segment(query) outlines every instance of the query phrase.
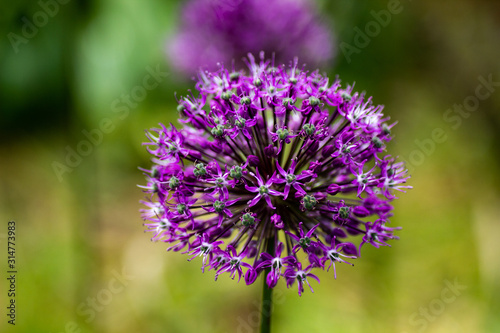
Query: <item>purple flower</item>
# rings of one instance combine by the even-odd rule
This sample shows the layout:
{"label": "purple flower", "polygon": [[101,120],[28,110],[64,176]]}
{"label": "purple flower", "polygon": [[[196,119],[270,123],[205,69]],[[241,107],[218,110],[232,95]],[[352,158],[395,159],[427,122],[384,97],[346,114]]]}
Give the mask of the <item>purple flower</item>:
{"label": "purple flower", "polygon": [[143,170],[148,183],[141,187],[147,195],[142,212],[147,232],[152,232],[152,240],[166,242],[172,250],[190,254],[190,260],[197,256],[203,257],[202,267],[215,271],[216,277],[225,273],[251,284],[261,275],[265,275],[267,285],[272,288],[284,277],[288,287],[297,282],[300,295],[304,290],[304,285],[315,279],[314,270],[333,268],[336,277],[336,263],[353,265],[345,259],[358,259],[362,247],[367,243],[377,247],[389,244],[398,228],[388,226],[393,208],[390,203],[394,198],[393,191],[408,188],[405,184],[408,177],[403,165],[389,155],[382,156],[386,144],[391,138],[389,129],[394,124],[387,124],[379,106],[375,106],[362,94],[353,93],[352,86],[342,89],[339,80],[331,83],[317,71],[312,73],[299,69],[297,60],[286,66],[271,67],[262,54],[259,62],[249,54],[247,74],[231,79],[231,72],[222,66],[217,72],[203,74],[196,86],[200,96],[180,98],[179,106],[182,128],[161,126],[148,132],[147,150],[153,155],[153,167]]}
{"label": "purple flower", "polygon": [[151,206],[149,202],[142,202],[150,207],[150,210],[142,209],[143,216],[151,223],[146,223],[144,224],[147,228],[146,232],[151,232],[154,234],[151,240],[154,241],[160,239],[171,231],[171,228],[175,228],[177,226],[170,220],[170,216],[169,212],[165,213],[161,204],[157,203]]}
{"label": "purple flower", "polygon": [[218,193],[220,197],[227,201],[228,197],[228,192],[227,185],[229,185],[228,177],[230,173],[227,170],[227,166],[223,172],[219,164],[216,164],[216,168],[217,172],[213,177],[206,178],[206,182],[214,184],[212,186],[205,189],[206,190],[214,190],[210,195],[214,196]]}
{"label": "purple flower", "polygon": [[293,138],[299,135],[298,134],[294,135],[290,133],[290,132],[285,125],[283,128],[281,128],[277,129],[276,133],[274,133],[270,131],[272,142],[274,142],[279,141],[279,145],[278,149],[276,153],[279,154],[281,151],[285,143],[288,144],[290,143],[292,138]]}
{"label": "purple flower", "polygon": [[296,261],[294,264],[289,266],[285,272],[284,276],[287,282],[287,287],[292,286],[296,279],[297,280],[298,286],[298,293],[300,297],[304,290],[304,282],[308,285],[311,291],[314,292],[312,287],[309,282],[307,278],[310,277],[319,282],[320,282],[319,278],[315,275],[310,272],[315,265],[310,265],[303,271],[301,262]]}
{"label": "purple flower", "polygon": [[206,265],[207,259],[211,260],[213,257],[213,253],[218,251],[219,249],[218,245],[223,244],[223,241],[215,241],[210,244],[209,238],[207,234],[203,234],[200,241],[198,246],[193,245],[195,246],[194,250],[190,251],[182,252],[186,253],[190,252],[193,257],[188,260],[190,261],[197,256],[203,256],[202,269],[203,273]]}
{"label": "purple flower", "polygon": [[292,264],[295,262],[295,258],[293,256],[289,256],[282,258],[281,256],[283,249],[283,243],[279,241],[275,248],[275,257],[271,256],[269,253],[263,252],[261,255],[262,261],[256,266],[256,271],[259,272],[265,268],[270,267],[269,273],[266,278],[266,282],[269,287],[272,288],[276,286],[280,277],[282,276],[284,264]]}
{"label": "purple flower", "polygon": [[283,221],[282,220],[280,215],[276,214],[275,214],[271,216],[271,221],[277,229],[283,229],[284,225]]}
{"label": "purple flower", "polygon": [[376,247],[385,246],[391,246],[385,241],[392,239],[399,239],[398,237],[392,234],[393,231],[401,229],[401,227],[390,228],[385,226],[385,222],[382,218],[372,223],[370,222],[365,223],[366,232],[364,236],[360,245],[360,249],[363,244],[368,243]]}
{"label": "purple flower", "polygon": [[[177,33],[167,41],[166,51],[174,68],[188,75],[196,74],[200,68],[217,69],[216,64],[220,62],[230,65],[232,61],[236,61],[237,66],[241,66],[241,60],[248,52],[255,53],[264,51],[268,54],[274,53],[277,63],[289,61],[296,56],[312,67],[327,65],[333,59],[335,41],[330,28],[318,15],[312,0],[191,0],[186,3],[182,10],[181,17],[181,24]],[[232,79],[235,79],[240,73],[234,71]]]}
{"label": "purple flower", "polygon": [[321,259],[323,266],[326,261],[330,261],[330,265],[328,267],[327,272],[332,265],[334,269],[334,276],[336,279],[336,270],[335,263],[338,262],[347,263],[345,264],[354,265],[341,258],[342,257],[355,259],[358,256],[354,255],[346,255],[340,252],[344,246],[352,246],[352,243],[338,243],[336,240],[336,236],[334,236],[331,241],[331,245],[328,247],[323,244],[320,245],[323,251],[324,251],[324,255]]}
{"label": "purple flower", "polygon": [[229,272],[232,279],[234,279],[235,275],[238,274],[238,281],[240,280],[243,273],[243,267],[252,269],[251,265],[243,261],[242,261],[246,255],[246,251],[242,251],[239,255],[235,248],[230,244],[227,251],[219,250],[220,254],[226,257],[223,263],[217,271],[215,276],[215,280],[217,280],[219,274],[225,272]]}
{"label": "purple flower", "polygon": [[237,202],[238,202],[238,199],[231,200],[225,201],[222,196],[218,199],[216,199],[212,195],[207,197],[209,201],[213,202],[214,203],[212,205],[204,206],[201,207],[209,213],[214,213],[218,214],[218,227],[220,227],[221,226],[225,216],[229,217],[229,218],[233,217],[233,215],[232,211],[227,208],[227,207],[232,205]]}
{"label": "purple flower", "polygon": [[271,188],[275,179],[275,172],[264,184],[264,182],[259,172],[258,167],[256,170],[256,174],[250,173],[257,181],[257,186],[250,186],[246,185],[245,188],[248,192],[257,193],[257,194],[252,200],[248,201],[249,207],[253,207],[259,202],[261,198],[264,198],[268,206],[272,209],[276,209],[272,203],[271,196],[279,196],[283,194]]}
{"label": "purple flower", "polygon": [[303,189],[304,184],[299,181],[311,177],[305,170],[299,175],[297,176],[294,174],[297,161],[293,160],[289,169],[286,173],[280,165],[278,161],[276,161],[276,166],[279,172],[285,179],[281,179],[275,180],[275,183],[285,183],[284,192],[284,200],[286,200],[290,191],[291,186],[293,186],[299,194],[306,195],[306,193]]}
{"label": "purple flower", "polygon": [[317,243],[311,240],[313,234],[316,229],[320,224],[314,226],[304,235],[303,228],[303,222],[300,222],[298,227],[299,235],[296,235],[288,231],[285,231],[286,234],[297,243],[292,249],[292,252],[296,253],[300,248],[304,249],[307,253],[312,253],[315,252],[310,249],[316,247]]}

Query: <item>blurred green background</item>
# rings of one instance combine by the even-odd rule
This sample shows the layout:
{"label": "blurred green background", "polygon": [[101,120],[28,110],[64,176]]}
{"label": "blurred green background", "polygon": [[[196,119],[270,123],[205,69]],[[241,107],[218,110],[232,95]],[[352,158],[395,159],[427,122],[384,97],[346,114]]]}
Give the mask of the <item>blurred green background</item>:
{"label": "blurred green background", "polygon": [[[35,332],[251,332],[257,325],[261,284],[236,283],[225,276],[214,282],[212,272],[200,273],[201,261],[186,262],[188,256],[167,252],[163,243],[152,243],[143,231],[139,200],[145,195],[135,186],[145,182],[137,166],[149,167],[149,158],[142,146],[145,129],[176,120],[174,91],[184,95],[193,82],[180,78],[165,57],[166,38],[177,30],[180,1],[152,0],[67,1],[47,10],[40,3],[24,0],[0,5],[0,169],[1,315],[0,331]],[[391,16],[391,21],[364,44],[356,43],[357,28],[363,31],[370,22],[376,22],[372,11],[385,10],[392,1],[321,0],[317,5],[336,30],[338,41],[356,47],[356,53],[345,54],[341,49],[327,72],[332,78],[338,74],[344,83],[356,82],[356,89],[374,96],[375,103],[385,105],[385,113],[398,122],[389,152],[408,161],[413,189],[396,200],[392,225],[404,227],[390,248],[365,248],[353,267],[338,264],[338,278],[334,281],[332,273],[320,272],[321,283],[299,298],[296,289],[279,284],[273,323],[273,332],[500,332],[500,259],[500,195],[499,178],[500,150],[500,2],[491,0],[401,1],[401,11]],[[17,315],[15,328],[7,324],[7,223],[16,220]],[[159,73],[155,89],[141,91],[144,79],[151,71]],[[69,150],[83,150],[86,156],[68,158]],[[85,133],[93,134],[94,145],[84,146]],[[41,26],[29,30],[26,19]],[[494,82],[485,87],[484,80]]]}

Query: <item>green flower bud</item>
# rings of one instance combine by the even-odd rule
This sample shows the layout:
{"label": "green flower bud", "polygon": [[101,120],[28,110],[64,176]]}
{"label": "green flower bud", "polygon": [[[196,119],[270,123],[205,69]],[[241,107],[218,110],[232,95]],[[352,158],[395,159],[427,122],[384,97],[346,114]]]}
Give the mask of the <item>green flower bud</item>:
{"label": "green flower bud", "polygon": [[381,140],[377,137],[373,137],[372,142],[376,148],[382,148],[384,144],[383,144],[382,140]]}
{"label": "green flower bud", "polygon": [[177,177],[173,176],[172,176],[169,181],[169,187],[170,189],[174,189],[178,187],[180,185],[180,181]]}
{"label": "green flower bud", "polygon": [[341,95],[342,98],[347,101],[350,101],[352,97],[351,96],[351,95],[346,92],[342,92]]}
{"label": "green flower bud", "polygon": [[157,178],[160,174],[158,170],[159,169],[153,168],[152,171],[151,175],[153,178]]}
{"label": "green flower bud", "polygon": [[278,138],[281,140],[283,140],[287,138],[289,134],[289,131],[286,129],[279,129],[277,130]]}
{"label": "green flower bud", "polygon": [[241,218],[242,225],[245,226],[250,226],[254,224],[255,222],[255,218],[250,214],[252,213],[245,213]]}
{"label": "green flower bud", "polygon": [[225,204],[222,202],[218,200],[216,201],[215,201],[213,205],[215,212],[220,213],[222,213],[223,212],[225,208]]}
{"label": "green flower bud", "polygon": [[176,208],[178,213],[180,214],[184,214],[184,213],[186,209],[186,205],[184,204],[178,204]]}
{"label": "green flower bud", "polygon": [[316,130],[316,128],[313,124],[309,123],[308,123],[303,126],[303,128],[304,132],[308,135],[312,135]]}
{"label": "green flower bud", "polygon": [[231,91],[226,91],[222,93],[221,94],[221,99],[228,101],[233,95],[233,92]]}
{"label": "green flower bud", "polygon": [[240,99],[241,104],[248,105],[251,103],[251,99],[249,97],[245,96]]}
{"label": "green flower bud", "polygon": [[214,137],[222,137],[224,134],[224,126],[222,125],[217,125],[216,127],[212,128],[211,132]]}
{"label": "green flower bud", "polygon": [[246,119],[240,117],[235,120],[235,125],[239,128],[241,129],[245,127],[246,121]]}
{"label": "green flower bud", "polygon": [[348,207],[340,207],[339,210],[339,216],[343,219],[345,219],[349,218],[350,214],[350,208]]}
{"label": "green flower bud", "polygon": [[216,180],[216,181],[215,185],[220,188],[222,188],[224,185],[225,179],[221,177],[218,177]]}
{"label": "green flower bud", "polygon": [[199,163],[195,165],[195,170],[194,168],[193,172],[196,177],[198,177],[206,175],[207,172],[205,166],[201,163]]}
{"label": "green flower bud", "polygon": [[230,79],[231,81],[235,81],[240,77],[240,73],[238,72],[234,72],[230,73]]}
{"label": "green flower bud", "polygon": [[287,107],[294,104],[294,102],[292,98],[286,97],[287,98],[283,98],[282,103],[283,106]]}
{"label": "green flower bud", "polygon": [[173,143],[175,144],[168,144],[167,142],[168,147],[169,148],[167,148],[169,152],[173,154],[179,151],[179,149],[177,145],[177,144]]}
{"label": "green flower bud", "polygon": [[391,130],[390,129],[387,125],[388,124],[383,123],[385,124],[382,124],[382,130],[385,135],[389,135],[391,134]]}
{"label": "green flower bud", "polygon": [[261,185],[259,188],[259,194],[264,195],[269,193],[269,189],[264,185]]}
{"label": "green flower bud", "polygon": [[311,243],[311,239],[307,237],[306,237],[299,239],[299,245],[303,248],[305,248],[309,247]]}
{"label": "green flower bud", "polygon": [[309,104],[312,106],[318,106],[320,104],[320,100],[318,98],[311,96],[310,96],[308,100],[309,100]]}
{"label": "green flower bud", "polygon": [[242,172],[243,169],[239,166],[233,166],[230,170],[230,176],[234,178],[235,179],[240,179],[242,176],[243,175]]}
{"label": "green flower bud", "polygon": [[303,204],[305,209],[308,210],[313,210],[317,203],[317,201],[315,197],[311,195],[306,195],[303,199]]}
{"label": "green flower bud", "polygon": [[296,176],[292,174],[287,174],[286,178],[286,182],[289,184],[293,183],[296,179]]}

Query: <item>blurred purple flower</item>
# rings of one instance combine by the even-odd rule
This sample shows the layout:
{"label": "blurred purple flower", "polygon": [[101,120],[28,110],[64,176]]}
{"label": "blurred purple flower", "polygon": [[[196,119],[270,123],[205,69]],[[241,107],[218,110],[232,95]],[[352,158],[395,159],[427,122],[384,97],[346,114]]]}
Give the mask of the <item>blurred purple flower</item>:
{"label": "blurred purple flower", "polygon": [[316,9],[313,2],[309,0],[191,0],[185,4],[182,11],[180,27],[176,35],[169,39],[166,49],[173,67],[177,70],[187,75],[193,75],[201,68],[212,70],[217,69],[217,63],[224,63],[228,68],[234,59],[238,68],[241,64],[241,60],[248,53],[257,53],[264,50],[268,54],[275,53],[275,59],[277,63],[287,62],[298,56],[300,60],[312,68],[327,65],[334,57],[334,39],[330,27],[324,23],[316,13]]}
{"label": "blurred purple flower", "polygon": [[[338,79],[332,83],[317,71],[309,72],[299,69],[296,60],[288,67],[283,65],[275,67],[261,55],[260,63],[249,55],[247,76],[241,70],[237,79],[231,79],[231,72],[222,67],[216,72],[205,72],[196,85],[200,95],[181,98],[178,109],[183,127],[178,129],[161,125],[148,133],[147,149],[153,156],[154,167],[145,171],[148,182],[142,189],[149,195],[142,213],[147,230],[153,234],[152,240],[171,244],[169,249],[203,257],[202,270],[208,268],[215,271],[216,277],[224,273],[239,280],[243,275],[247,284],[253,283],[260,274],[266,274],[267,285],[272,288],[284,277],[288,287],[297,282],[300,295],[312,280],[319,280],[312,270],[333,268],[336,278],[336,264],[352,264],[344,259],[358,258],[363,246],[389,246],[389,241],[398,238],[393,233],[400,228],[388,226],[395,190],[404,191],[408,175],[402,163],[389,156],[378,157],[385,152],[385,144],[391,139],[387,117],[382,116],[382,106],[373,105],[371,99],[352,91],[352,85],[342,88]],[[246,132],[234,129],[250,124]],[[349,238],[357,239],[357,246]]]}

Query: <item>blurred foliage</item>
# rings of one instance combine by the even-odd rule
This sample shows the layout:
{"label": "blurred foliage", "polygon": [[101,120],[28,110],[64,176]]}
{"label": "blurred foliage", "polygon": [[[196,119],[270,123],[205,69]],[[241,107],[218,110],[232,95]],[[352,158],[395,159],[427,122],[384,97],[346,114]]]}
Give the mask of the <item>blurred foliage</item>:
{"label": "blurred foliage", "polygon": [[[243,322],[254,322],[260,296],[260,283],[250,286],[223,278],[214,283],[212,272],[200,273],[200,259],[187,264],[185,255],[165,252],[165,245],[150,243],[138,212],[143,194],[135,185],[145,182],[137,166],[149,166],[148,157],[142,145],[145,129],[176,120],[175,93],[186,94],[193,83],[175,74],[175,64],[168,64],[164,55],[167,37],[176,31],[180,1],[147,0],[73,1],[57,5],[57,12],[40,25],[36,34],[13,47],[12,34],[22,37],[27,20],[42,19],[40,2],[22,1],[2,4],[0,27],[0,175],[0,242],[5,245],[6,221],[17,220],[18,307],[16,328],[7,325],[5,317],[5,277],[0,280],[3,314],[0,331],[39,332],[252,332]],[[392,248],[367,249],[353,267],[339,265],[337,281],[330,273],[321,274],[321,284],[299,298],[295,289],[278,288],[282,302],[276,305],[273,321],[274,332],[322,331],[351,332],[500,332],[500,296],[499,235],[500,93],[498,87],[454,129],[443,117],[447,110],[473,96],[482,76],[500,82],[500,3],[495,0],[401,1],[402,12],[392,15],[389,23],[348,61],[341,49],[328,74],[333,78],[337,73],[344,83],[356,82],[356,90],[372,95],[376,104],[385,104],[385,113],[398,121],[390,151],[413,164],[410,184],[415,187],[396,202],[392,225],[402,225],[401,240],[392,243]],[[372,11],[385,10],[392,1],[320,0],[318,6],[334,27],[339,41],[354,45],[355,27],[363,30],[374,18]],[[103,138],[67,172],[57,175],[53,162],[65,163],[69,148],[75,150],[88,133],[100,129]],[[468,288],[428,320],[418,311],[437,305],[448,282],[456,281]],[[168,74],[143,99],[128,104],[124,99],[142,86],[144,78],[155,68]],[[123,270],[131,276],[106,304],[92,312],[88,301],[109,294],[110,283]],[[422,147],[436,127],[445,130],[446,140]],[[104,133],[102,119],[108,119],[114,128]]]}

